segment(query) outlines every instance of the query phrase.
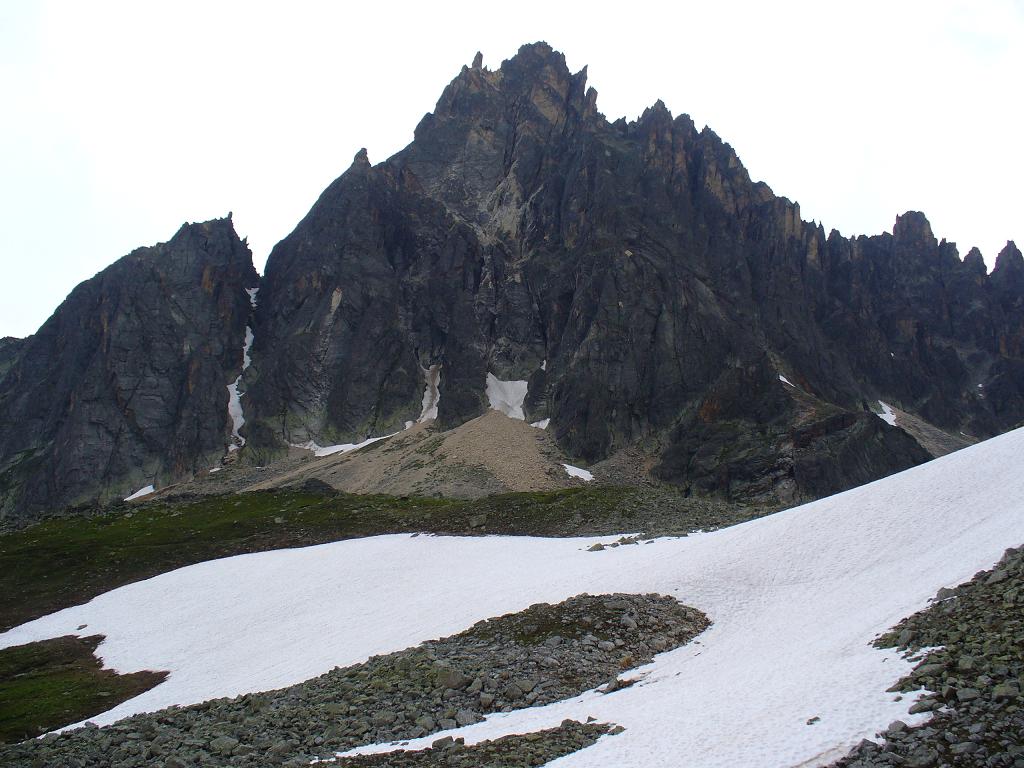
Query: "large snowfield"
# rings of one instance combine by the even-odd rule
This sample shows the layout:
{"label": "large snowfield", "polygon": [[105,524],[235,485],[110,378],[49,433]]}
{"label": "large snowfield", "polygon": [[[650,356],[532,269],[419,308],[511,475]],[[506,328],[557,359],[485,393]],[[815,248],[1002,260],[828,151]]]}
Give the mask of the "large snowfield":
{"label": "large snowfield", "polygon": [[[588,552],[586,547],[601,539],[471,538],[395,535],[229,558],[188,567],[120,589],[0,635],[0,647],[68,634],[108,636],[98,650],[108,666],[123,672],[148,669],[172,671],[166,682],[92,720],[106,724],[132,713],[291,684],[341,666],[460,631],[479,620],[585,592],[652,592],[669,594],[706,612],[715,624],[688,646],[662,654],[639,672],[641,683],[609,695],[592,692],[557,704],[496,716],[455,732],[472,741],[555,726],[565,718],[619,723],[627,730],[555,762],[559,766],[813,766],[828,762],[897,719],[919,722],[906,714],[915,697],[885,692],[912,664],[893,652],[873,649],[872,638],[924,606],[940,587],[954,585],[995,564],[1006,548],[1024,543],[1024,430],[1018,430],[895,476],[779,514],[716,532]],[[434,734],[409,747],[425,746],[439,736]]]}

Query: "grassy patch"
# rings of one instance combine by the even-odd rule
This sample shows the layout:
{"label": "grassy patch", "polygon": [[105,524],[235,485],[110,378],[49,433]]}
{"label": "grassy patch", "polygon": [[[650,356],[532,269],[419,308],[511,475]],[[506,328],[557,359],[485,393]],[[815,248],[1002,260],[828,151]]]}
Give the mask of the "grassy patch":
{"label": "grassy patch", "polygon": [[165,679],[166,672],[142,672],[124,675],[101,669],[101,662],[93,653],[103,637],[99,635],[85,638],[63,637],[0,650],[0,743],[11,743],[35,737],[52,729],[80,721],[105,711],[151,688]]}

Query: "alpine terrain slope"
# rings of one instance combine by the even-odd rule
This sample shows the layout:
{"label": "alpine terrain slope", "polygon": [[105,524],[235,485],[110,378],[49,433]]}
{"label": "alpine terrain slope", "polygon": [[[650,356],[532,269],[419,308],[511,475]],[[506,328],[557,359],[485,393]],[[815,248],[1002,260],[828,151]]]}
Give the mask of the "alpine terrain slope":
{"label": "alpine terrain slope", "polygon": [[[405,149],[374,166],[363,150],[271,254],[261,278],[228,220],[187,225],[168,243],[135,252],[77,288],[34,337],[0,341],[0,511],[11,522],[74,505],[91,505],[190,480],[219,467],[280,466],[303,449],[311,459],[328,446],[356,447],[423,422],[440,435],[495,409],[548,431],[557,450],[543,473],[563,463],[597,470],[596,478],[672,484],[686,494],[783,504],[817,498],[893,473],[1014,427],[1024,419],[1024,256],[1010,241],[989,274],[976,248],[961,259],[955,244],[936,239],[923,213],[898,215],[891,235],[847,237],[801,219],[799,206],[751,179],[730,145],[658,102],[633,121],[607,119],[598,111],[596,91],[547,44],[535,42],[492,71],[479,55],[450,82]],[[481,473],[450,455],[442,473],[423,469],[406,487],[471,497],[509,486],[486,465]]]}
{"label": "alpine terrain slope", "polygon": [[[2,648],[64,636],[104,635],[98,654],[116,671],[165,670],[171,674],[148,691],[89,719],[96,725],[0,748],[4,765],[304,765],[327,760],[342,765],[536,765],[561,755],[558,766],[817,766],[830,764],[858,745],[859,765],[1015,765],[1024,731],[1019,677],[1024,671],[1019,598],[1024,577],[1019,555],[965,588],[951,589],[997,561],[1008,545],[1024,541],[1024,430],[1016,430],[898,474],[806,505],[706,534],[650,539],[389,535],[210,560],[114,590],[0,634]],[[926,605],[938,591],[937,622],[955,617],[941,648],[919,648],[912,653],[872,646],[874,639]],[[958,610],[983,589],[1001,589],[976,619]],[[869,741],[885,730],[895,744],[919,737],[909,758]],[[971,725],[961,736],[931,726],[960,712]],[[901,647],[935,636],[918,623],[898,632]],[[479,757],[504,747],[513,753],[493,764]],[[605,677],[586,677],[591,664]],[[949,657],[965,644],[975,651]]]}

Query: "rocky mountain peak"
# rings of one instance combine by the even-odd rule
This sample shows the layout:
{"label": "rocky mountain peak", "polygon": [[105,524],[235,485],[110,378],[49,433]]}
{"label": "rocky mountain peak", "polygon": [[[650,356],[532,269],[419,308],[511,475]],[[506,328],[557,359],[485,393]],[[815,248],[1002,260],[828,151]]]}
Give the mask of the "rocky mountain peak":
{"label": "rocky mountain peak", "polygon": [[998,272],[1002,274],[1017,274],[1024,271],[1024,256],[1011,239],[997,256],[993,273]]}
{"label": "rocky mountain peak", "polygon": [[[1024,257],[1013,241],[1008,241],[1006,245],[997,256],[994,267],[989,277],[993,286],[1013,305],[1024,308]],[[1022,318],[1021,327],[1021,348],[1024,349],[1024,318]]]}
{"label": "rocky mountain peak", "polygon": [[352,165],[358,167],[363,167],[361,166],[369,167],[370,165],[367,148],[363,147],[353,157]]}
{"label": "rocky mountain peak", "polygon": [[981,251],[976,247],[972,247],[964,258],[963,263],[965,267],[971,274],[984,277],[987,273],[987,268]]}
{"label": "rocky mountain peak", "polygon": [[658,99],[655,104],[645,109],[638,121],[639,126],[643,128],[652,128],[666,130],[670,130],[673,122],[673,118],[671,113],[663,101]]}
{"label": "rocky mountain peak", "polygon": [[505,73],[519,72],[523,73],[540,71],[550,69],[563,76],[568,76],[569,72],[564,54],[554,49],[544,40],[522,45],[514,56],[502,63],[501,68]]}
{"label": "rocky mountain peak", "polygon": [[899,243],[936,247],[938,242],[932,232],[931,226],[924,213],[917,211],[909,211],[897,217],[893,229],[893,237]]}

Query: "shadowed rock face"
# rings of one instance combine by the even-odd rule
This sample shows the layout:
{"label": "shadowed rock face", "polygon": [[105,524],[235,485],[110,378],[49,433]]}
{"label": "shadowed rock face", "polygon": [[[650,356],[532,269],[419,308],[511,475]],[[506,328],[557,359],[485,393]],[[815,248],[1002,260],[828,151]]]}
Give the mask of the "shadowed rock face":
{"label": "shadowed rock face", "polygon": [[[1015,248],[988,277],[979,253],[961,263],[954,244],[936,241],[922,213],[899,216],[893,234],[850,239],[800,220],[799,207],[751,180],[729,144],[658,103],[633,122],[609,122],[599,113],[585,73],[570,74],[562,55],[538,42],[490,72],[477,59],[450,83],[405,150],[373,167],[363,151],[270,257],[263,283],[250,388],[250,447],[265,454],[311,438],[322,444],[386,433],[419,414],[425,367],[441,364],[439,420],[451,427],[483,412],[485,374],[530,381],[527,420],[549,417],[556,439],[569,454],[592,462],[637,442],[659,452],[655,474],[696,490],[795,499],[831,492],[921,462],[927,455],[908,435],[863,412],[880,398],[947,430],[985,438],[1018,423],[1024,414],[1021,396],[1021,258]],[[778,381],[780,371],[799,387],[798,398]]]}
{"label": "shadowed rock face", "polygon": [[26,339],[0,341],[0,513],[6,517],[27,516],[37,510],[126,495],[139,487],[181,475],[220,460],[229,434],[226,386],[241,370],[244,335],[251,309],[245,290],[258,282],[249,250],[238,238],[229,219],[183,226],[169,242],[135,251],[77,287],[36,334]]}

